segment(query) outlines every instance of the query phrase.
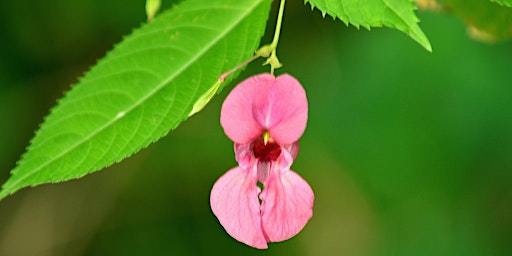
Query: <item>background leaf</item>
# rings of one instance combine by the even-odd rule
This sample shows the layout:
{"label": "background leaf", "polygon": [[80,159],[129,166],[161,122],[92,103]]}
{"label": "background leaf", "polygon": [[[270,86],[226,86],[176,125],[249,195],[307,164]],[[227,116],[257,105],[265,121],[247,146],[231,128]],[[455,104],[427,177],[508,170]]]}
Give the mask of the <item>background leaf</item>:
{"label": "background leaf", "polygon": [[490,1],[495,2],[499,4],[507,6],[512,7],[512,0],[492,0]]}
{"label": "background leaf", "polygon": [[[486,41],[497,41],[506,40],[512,38],[512,8],[502,6],[487,0],[443,0],[439,2],[445,5],[446,9],[463,19],[468,25],[470,35],[477,39],[480,39]],[[504,3],[508,1],[500,1]]]}
{"label": "background leaf", "polygon": [[372,27],[380,27],[385,26],[403,31],[419,43],[429,51],[431,51],[431,46],[427,38],[417,24],[418,20],[414,13],[415,5],[409,0],[320,0],[305,0],[306,3],[310,3],[312,8],[316,7],[325,15],[326,13],[333,17],[342,20],[346,25],[351,24],[358,28],[362,26],[368,29]]}
{"label": "background leaf", "polygon": [[270,5],[270,0],[189,0],[162,14],[151,23],[136,31],[128,37],[86,74],[66,95],[52,111],[32,140],[31,144],[0,193],[0,199],[23,187],[78,178],[123,159],[167,134],[169,130],[177,127],[188,115],[193,105],[214,83],[221,72],[237,64],[251,55],[257,46],[264,29]]}

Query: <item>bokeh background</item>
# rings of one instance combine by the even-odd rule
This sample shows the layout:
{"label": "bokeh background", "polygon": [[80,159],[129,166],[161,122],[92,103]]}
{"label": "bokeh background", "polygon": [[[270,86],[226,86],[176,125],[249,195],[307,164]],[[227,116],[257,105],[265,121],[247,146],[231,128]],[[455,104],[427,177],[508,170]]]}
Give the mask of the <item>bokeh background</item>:
{"label": "bokeh background", "polygon": [[[301,1],[288,1],[278,53],[285,66],[276,73],[290,72],[301,81],[308,94],[310,107],[308,128],[301,141],[301,151],[292,168],[302,175],[314,189],[316,197],[314,216],[302,232],[288,241],[272,244],[268,250],[260,251],[240,244],[226,234],[209,209],[209,191],[217,178],[236,164],[231,143],[223,133],[219,123],[220,104],[234,84],[230,85],[204,109],[161,140],[121,163],[78,180],[22,190],[0,202],[0,255],[323,255],[377,256],[384,255],[408,256],[413,255],[512,255],[512,43],[486,44],[475,41],[468,37],[464,23],[449,14],[418,12],[422,27],[433,45],[434,53],[429,53],[401,32],[385,28],[358,30],[312,10]],[[56,101],[90,66],[126,34],[144,22],[144,1],[60,0],[36,1],[35,0],[4,1],[0,13],[0,181],[4,182],[35,131]],[[260,72],[267,72],[259,60],[248,67],[238,80]],[[271,41],[276,11],[275,3],[264,42]],[[164,0],[164,9],[171,6],[173,2]]]}

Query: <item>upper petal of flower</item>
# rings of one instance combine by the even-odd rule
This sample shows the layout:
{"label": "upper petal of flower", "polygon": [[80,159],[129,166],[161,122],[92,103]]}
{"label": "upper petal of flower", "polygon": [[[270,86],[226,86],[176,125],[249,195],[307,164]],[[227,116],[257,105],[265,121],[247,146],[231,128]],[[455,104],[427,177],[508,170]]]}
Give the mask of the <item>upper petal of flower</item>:
{"label": "upper petal of flower", "polygon": [[271,83],[264,84],[258,93],[254,95],[253,108],[253,115],[259,124],[269,131],[270,137],[280,145],[295,143],[302,135],[306,127],[307,119],[308,105],[306,95],[304,89],[296,79],[288,74],[285,74],[278,77]]}
{"label": "upper petal of flower", "polygon": [[265,128],[257,122],[253,115],[253,105],[254,97],[267,91],[266,87],[274,83],[275,77],[269,74],[262,74],[248,78],[235,87],[227,97],[222,105],[221,114],[221,124],[227,136],[236,143],[243,144],[249,143],[261,135]]}
{"label": "upper petal of flower", "polygon": [[260,74],[247,79],[234,88],[223,103],[221,114],[221,123],[227,136],[235,142],[242,144],[248,143],[255,140],[264,130],[268,130],[271,138],[281,145],[293,143],[298,140],[303,133],[306,127],[308,106],[305,91],[297,80],[291,76],[287,74],[282,75],[276,78],[272,75],[268,74]]}
{"label": "upper petal of flower", "polygon": [[273,172],[264,184],[263,192],[259,195],[262,201],[261,209],[262,213],[262,227],[269,241],[274,242],[282,241],[290,238],[296,235],[306,224],[313,214],[313,209],[314,195],[312,190],[308,183],[297,174],[290,170],[282,172]]}
{"label": "upper petal of flower", "polygon": [[258,196],[260,190],[257,185],[256,175],[254,171],[246,170],[240,167],[237,167],[230,170],[217,180],[212,189],[210,199],[211,209],[227,232],[230,235],[237,240],[255,248],[263,249],[267,248],[267,241],[261,229],[261,223],[260,206]]}

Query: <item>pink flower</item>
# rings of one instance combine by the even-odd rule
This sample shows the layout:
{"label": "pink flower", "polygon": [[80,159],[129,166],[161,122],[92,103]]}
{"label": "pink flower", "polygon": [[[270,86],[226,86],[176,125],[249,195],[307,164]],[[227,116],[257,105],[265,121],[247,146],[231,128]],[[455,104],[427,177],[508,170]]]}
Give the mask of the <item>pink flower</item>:
{"label": "pink flower", "polygon": [[267,242],[278,242],[291,238],[301,230],[312,216],[314,197],[312,189],[298,174],[289,169],[298,152],[298,140],[305,130],[307,119],[307,101],[304,89],[296,79],[286,74],[276,78],[269,74],[260,74],[247,79],[234,88],[223,104],[221,112],[221,124],[228,137],[233,140],[236,157],[239,166],[230,170],[217,180],[212,189],[210,199],[212,210],[229,235],[241,242],[259,249],[267,248]]}

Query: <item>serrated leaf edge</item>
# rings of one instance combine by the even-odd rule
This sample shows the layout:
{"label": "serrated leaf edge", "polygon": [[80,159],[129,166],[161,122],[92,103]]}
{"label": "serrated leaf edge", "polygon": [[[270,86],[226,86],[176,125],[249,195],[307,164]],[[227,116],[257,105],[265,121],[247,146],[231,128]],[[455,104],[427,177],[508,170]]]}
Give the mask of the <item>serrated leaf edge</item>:
{"label": "serrated leaf edge", "polygon": [[[401,20],[408,26],[403,29],[397,27],[397,26],[388,23],[383,20],[375,23],[357,23],[352,20],[348,17],[340,17],[335,14],[331,12],[322,10],[316,5],[308,0],[304,0],[304,4],[310,4],[312,10],[317,9],[325,17],[326,13],[334,19],[338,19],[343,22],[347,26],[352,25],[359,30],[361,26],[365,28],[369,31],[371,31],[371,27],[384,27],[384,26],[402,31],[403,32],[408,35],[420,44],[427,50],[430,52],[432,51],[431,45],[428,39],[421,29],[419,29],[419,34],[413,33],[413,30],[409,29],[410,24],[405,21],[395,10],[390,7],[386,0],[382,0],[387,7]],[[421,21],[414,15],[416,22]],[[417,8],[412,8],[413,13]],[[411,3],[413,7],[416,5]],[[413,24],[417,27],[417,23]],[[420,41],[423,39],[425,42]]]}

